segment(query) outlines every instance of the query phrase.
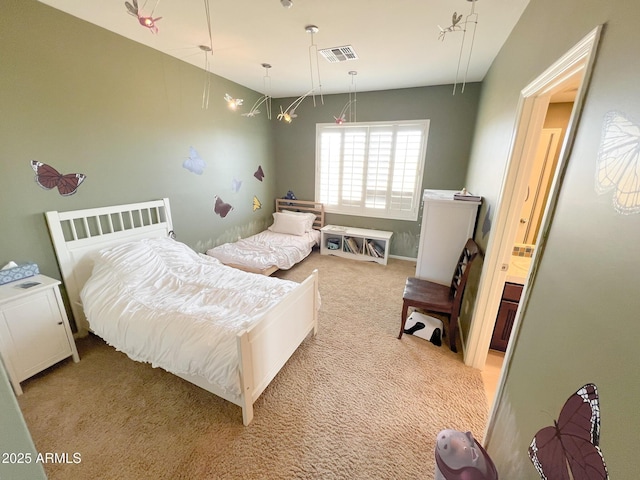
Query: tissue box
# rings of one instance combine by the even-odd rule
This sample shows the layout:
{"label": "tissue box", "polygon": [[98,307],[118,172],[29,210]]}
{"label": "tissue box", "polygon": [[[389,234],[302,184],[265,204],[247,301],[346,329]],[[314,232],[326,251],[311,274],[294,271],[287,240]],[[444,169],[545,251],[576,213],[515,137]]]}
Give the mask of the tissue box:
{"label": "tissue box", "polygon": [[19,265],[15,267],[2,270],[0,270],[0,285],[30,277],[39,274],[39,270],[37,264],[33,263],[26,263],[28,264]]}

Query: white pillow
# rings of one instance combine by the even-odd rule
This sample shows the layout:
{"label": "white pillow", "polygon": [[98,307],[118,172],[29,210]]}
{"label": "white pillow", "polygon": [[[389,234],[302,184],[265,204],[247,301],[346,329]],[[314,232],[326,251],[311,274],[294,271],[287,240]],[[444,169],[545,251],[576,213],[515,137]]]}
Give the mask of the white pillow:
{"label": "white pillow", "polygon": [[287,210],[283,210],[282,213],[289,215],[295,215],[307,219],[306,227],[305,231],[309,232],[309,231],[313,230],[313,225],[316,219],[316,215],[314,213],[306,212],[299,212]]}
{"label": "white pillow", "polygon": [[273,214],[274,222],[268,229],[269,230],[276,233],[281,233],[301,236],[306,233],[306,226],[308,222],[306,218],[296,215],[285,214],[277,212]]}

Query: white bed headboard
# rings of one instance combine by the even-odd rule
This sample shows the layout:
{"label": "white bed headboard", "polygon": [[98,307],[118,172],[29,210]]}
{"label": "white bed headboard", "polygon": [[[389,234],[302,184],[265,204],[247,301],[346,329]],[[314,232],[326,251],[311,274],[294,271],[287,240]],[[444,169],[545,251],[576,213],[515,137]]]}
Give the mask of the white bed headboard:
{"label": "white bed headboard", "polygon": [[103,248],[139,239],[163,237],[171,235],[173,230],[169,199],[165,198],[160,200],[122,205],[63,212],[51,211],[45,213],[48,227],[64,283],[70,302],[79,336],[84,336],[88,331],[88,324],[80,300],[79,294],[92,271],[93,265],[92,254]]}
{"label": "white bed headboard", "polygon": [[280,212],[284,210],[294,210],[300,212],[315,214],[316,218],[313,225],[313,228],[318,230],[325,226],[325,215],[323,203],[313,201],[295,200],[280,198],[276,198],[276,211]]}

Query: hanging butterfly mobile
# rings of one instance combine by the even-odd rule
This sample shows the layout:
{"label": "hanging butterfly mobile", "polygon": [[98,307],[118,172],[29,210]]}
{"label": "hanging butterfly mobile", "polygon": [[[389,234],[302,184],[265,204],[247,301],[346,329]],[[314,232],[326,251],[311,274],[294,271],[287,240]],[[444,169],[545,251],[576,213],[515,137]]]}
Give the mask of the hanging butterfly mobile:
{"label": "hanging butterfly mobile", "polygon": [[83,174],[76,173],[66,174],[61,174],[54,168],[48,165],[32,159],[31,166],[36,173],[35,178],[36,183],[41,187],[48,190],[57,187],[59,194],[63,196],[67,196],[75,194],[78,188],[87,177]]}
{"label": "hanging butterfly mobile", "polygon": [[243,105],[243,99],[231,97],[229,94],[225,94],[224,99],[227,103],[228,107],[232,110],[236,110],[238,107]]}
{"label": "hanging butterfly mobile", "polygon": [[141,13],[147,3],[143,4],[142,8],[139,8],[137,0],[132,0],[132,2],[125,1],[125,5],[129,14],[136,17],[142,26],[149,29],[153,33],[158,33],[158,28],[156,24],[162,17],[153,18],[153,14],[160,0],[157,0],[154,8],[149,16],[145,16]]}
{"label": "hanging butterfly mobile", "polygon": [[[348,72],[351,77],[351,83],[349,87],[348,100],[338,116],[334,116],[335,123],[339,125],[343,124],[348,121],[351,122],[357,122],[356,104],[357,100],[357,91],[355,81],[355,76],[357,75],[357,71],[353,70]],[[348,118],[346,117],[348,112]]]}
{"label": "hanging butterfly mobile", "polygon": [[271,120],[271,97],[267,95],[264,95],[256,101],[252,107],[249,112],[243,113],[240,115],[247,117],[252,118],[261,113],[261,111],[257,108],[261,105],[265,103],[267,111],[267,117]]}
{"label": "hanging butterfly mobile", "polygon": [[261,113],[258,107],[264,104],[266,108],[267,118],[271,121],[271,96],[267,93],[270,89],[271,85],[271,78],[269,75],[269,70],[272,66],[266,62],[261,64],[265,71],[265,75],[263,78],[263,86],[266,93],[257,100],[256,101],[251,108],[250,111],[240,115],[247,117],[252,118]]}
{"label": "hanging butterfly mobile", "polygon": [[459,24],[462,18],[462,14],[458,14],[455,11],[452,16],[452,24],[446,28],[442,28],[439,24],[438,27],[440,31],[438,39],[443,41],[447,33],[457,31],[462,29],[462,25]]}
{"label": "hanging butterfly mobile", "polygon": [[566,401],[554,426],[544,427],[536,433],[529,448],[529,455],[533,464],[543,480],[607,480],[609,477],[602,453],[599,446],[600,428],[600,412],[598,392],[595,384],[587,384],[582,387]]}
{"label": "hanging butterfly mobile", "polygon": [[291,123],[294,118],[297,118],[297,114],[295,112],[295,108],[290,110],[288,108],[287,111],[283,111],[282,106],[280,106],[280,112],[277,116],[277,119],[280,121],[284,120],[287,123]]}
{"label": "hanging butterfly mobile", "polygon": [[348,109],[354,104],[354,100],[351,100],[347,102],[347,103],[343,108],[338,117],[334,116],[335,123],[339,125],[343,124],[348,121],[347,120],[346,115]]}

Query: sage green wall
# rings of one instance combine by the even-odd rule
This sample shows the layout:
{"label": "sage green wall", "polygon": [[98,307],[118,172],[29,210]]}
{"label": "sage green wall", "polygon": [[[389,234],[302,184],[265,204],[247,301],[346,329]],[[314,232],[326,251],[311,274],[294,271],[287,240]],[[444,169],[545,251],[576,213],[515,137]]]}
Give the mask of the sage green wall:
{"label": "sage green wall", "polygon": [[[464,184],[480,93],[480,83],[466,84],[464,94],[458,92],[454,97],[451,85],[441,86],[357,93],[357,121],[365,122],[403,120],[430,119],[430,125],[422,189],[461,189]],[[316,95],[316,107],[309,96],[297,110],[298,117],[291,124],[279,123],[274,126],[278,175],[276,187],[280,196],[292,189],[298,199],[313,199],[315,192],[315,145],[316,123],[332,123],[348,101],[348,95],[324,95],[324,105]],[[327,214],[327,223],[393,231],[390,254],[413,258],[417,258],[421,213],[417,221],[399,221],[332,214]],[[284,109],[295,99],[280,99],[274,103],[274,112],[279,110],[278,104]]]}
{"label": "sage green wall", "polygon": [[[71,210],[170,197],[177,238],[200,251],[216,244],[258,231],[270,220],[275,194],[275,163],[270,123],[263,115],[250,119],[228,110],[222,99],[226,91],[252,105],[259,94],[216,76],[212,77],[209,108],[203,110],[204,71],[32,0],[2,0],[0,20],[0,216],[0,265],[12,260],[37,262],[43,274],[60,278],[43,213],[48,210]],[[74,196],[61,197],[56,190],[46,191],[35,183],[31,159],[51,165],[63,173],[84,173],[87,177]],[[196,175],[182,167],[191,146],[196,149],[207,165],[202,175]],[[223,219],[213,213],[215,194],[235,208]],[[263,204],[264,209],[253,212],[251,203],[255,194]],[[261,183],[252,174],[260,164],[266,177]],[[232,190],[233,178],[243,181],[239,193]]]}
{"label": "sage green wall", "polygon": [[[640,215],[620,215],[612,207],[612,192],[600,195],[595,192],[596,163],[605,114],[610,111],[621,111],[637,125],[640,120],[640,96],[637,84],[640,77],[640,64],[637,60],[640,31],[637,25],[640,7],[636,0],[563,0],[532,0],[496,59],[484,82],[467,183],[471,190],[483,194],[494,211],[514,129],[519,92],[599,24],[605,24],[590,87],[587,94],[548,238],[535,279],[530,284],[530,299],[521,317],[521,329],[515,343],[503,395],[497,407],[487,449],[496,463],[501,478],[540,479],[527,456],[528,445],[539,428],[553,424],[568,396],[586,382],[597,383],[601,400],[601,446],[612,479],[637,479],[637,454],[635,445],[640,427],[638,410],[640,359],[640,324],[637,320],[640,302],[637,292],[639,258]],[[637,169],[637,157],[631,167]]]}

